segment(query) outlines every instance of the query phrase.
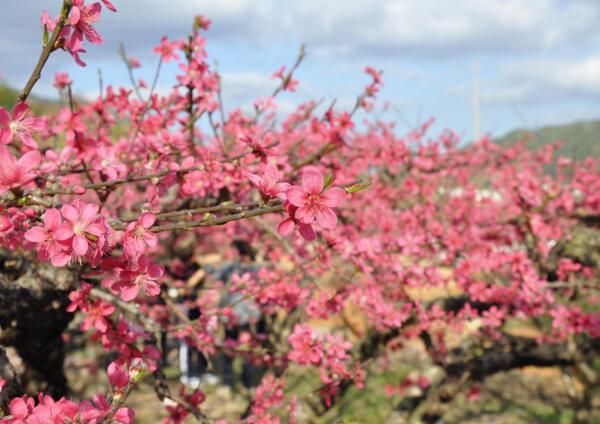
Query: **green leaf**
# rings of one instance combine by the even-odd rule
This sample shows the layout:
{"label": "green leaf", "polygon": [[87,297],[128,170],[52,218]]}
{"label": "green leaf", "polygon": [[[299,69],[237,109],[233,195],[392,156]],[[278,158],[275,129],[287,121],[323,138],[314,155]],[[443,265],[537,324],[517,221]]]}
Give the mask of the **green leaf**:
{"label": "green leaf", "polygon": [[345,188],[346,192],[350,194],[353,193],[359,192],[368,188],[372,185],[372,183],[371,179],[368,179],[355,184]]}

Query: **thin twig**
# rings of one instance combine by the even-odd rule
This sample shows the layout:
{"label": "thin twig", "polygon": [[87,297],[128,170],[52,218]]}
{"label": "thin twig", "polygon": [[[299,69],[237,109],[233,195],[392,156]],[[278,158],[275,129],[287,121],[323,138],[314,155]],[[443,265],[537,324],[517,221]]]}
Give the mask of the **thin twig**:
{"label": "thin twig", "polygon": [[30,94],[34,86],[41,77],[41,73],[50,55],[56,48],[56,44],[65,25],[67,20],[67,18],[72,6],[72,0],[64,0],[62,6],[61,14],[49,41],[45,45],[41,53],[37,63],[25,86],[18,96],[19,101],[24,102]]}

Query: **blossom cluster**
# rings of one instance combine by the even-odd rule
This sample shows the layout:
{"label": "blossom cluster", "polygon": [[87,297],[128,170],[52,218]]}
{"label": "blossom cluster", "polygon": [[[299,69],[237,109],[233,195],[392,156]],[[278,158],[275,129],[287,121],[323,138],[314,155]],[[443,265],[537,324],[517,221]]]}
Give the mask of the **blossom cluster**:
{"label": "blossom cluster", "polygon": [[[197,17],[186,39],[159,38],[154,49],[160,64],[171,63],[179,69],[170,91],[159,93],[135,75],[142,62],[122,52],[133,83],[130,87],[106,86],[95,100],[78,102],[64,97],[73,82],[67,73],[56,74],[54,84],[65,100],[58,111],[35,117],[24,98],[11,112],[0,107],[0,249],[18,253],[37,266],[59,268],[73,277],[65,313],[74,314],[87,343],[96,343],[110,356],[106,392],[83,402],[22,394],[6,402],[6,423],[134,421],[125,401],[147,369],[160,387],[161,349],[154,334],[161,332],[211,355],[234,356],[269,369],[251,397],[246,422],[276,422],[287,413],[291,423],[306,404],[289,383],[288,376],[309,369],[320,376],[313,392],[329,409],[352,383],[362,389],[371,371],[365,364],[384,362],[386,352],[404,350],[405,342],[427,340],[422,354],[441,367],[456,346],[447,334],[461,334],[473,348],[472,356],[511,337],[505,327],[515,320],[536,322],[538,343],[580,343],[600,337],[597,263],[570,246],[582,231],[592,231],[600,211],[600,161],[591,158],[582,163],[555,158],[556,145],[532,153],[523,146],[500,147],[486,138],[464,148],[453,131],[430,137],[431,120],[403,136],[394,125],[377,118],[377,96],[383,86],[381,72],[367,66],[368,84],[358,93],[354,109],[308,101],[282,117],[277,95],[296,90],[295,71],[305,52],[292,68],[281,67],[273,76],[279,88],[256,102],[253,112],[222,104],[220,74],[210,63],[203,33],[211,24],[207,18]],[[66,49],[80,65],[84,41],[97,45],[103,40],[93,27],[104,7],[116,11],[108,0],[93,4],[72,0],[54,20],[45,11],[41,22],[48,35],[61,26],[51,50]],[[167,413],[166,423],[180,423],[189,415],[202,416],[205,398],[210,395],[181,386],[176,394],[161,394]],[[412,386],[427,391],[432,383],[425,377],[410,377],[389,386],[388,394],[402,394]],[[254,322],[239,315],[244,308],[252,310]],[[225,335],[236,327],[244,327],[234,339]],[[212,277],[220,271],[234,269],[224,278]],[[198,317],[188,318],[191,308],[200,311]],[[477,397],[477,389],[471,388],[467,396]]]}

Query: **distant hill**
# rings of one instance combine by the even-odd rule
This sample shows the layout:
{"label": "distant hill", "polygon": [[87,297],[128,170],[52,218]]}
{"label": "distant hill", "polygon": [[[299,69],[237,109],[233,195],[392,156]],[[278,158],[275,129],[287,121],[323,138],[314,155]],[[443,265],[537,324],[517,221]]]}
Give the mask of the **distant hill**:
{"label": "distant hill", "polygon": [[526,140],[529,148],[534,150],[558,140],[562,143],[559,152],[560,155],[577,160],[583,159],[590,156],[596,157],[600,157],[600,120],[578,122],[564,125],[543,127],[539,129],[531,131],[518,129],[498,138],[494,142],[504,146],[513,144],[517,142]]}
{"label": "distant hill", "polygon": [[[33,95],[29,97],[28,103],[35,113],[39,114],[49,110],[56,110],[59,104],[58,101],[46,99]],[[0,82],[0,106],[5,108],[10,111],[13,108],[17,101],[18,91]]]}

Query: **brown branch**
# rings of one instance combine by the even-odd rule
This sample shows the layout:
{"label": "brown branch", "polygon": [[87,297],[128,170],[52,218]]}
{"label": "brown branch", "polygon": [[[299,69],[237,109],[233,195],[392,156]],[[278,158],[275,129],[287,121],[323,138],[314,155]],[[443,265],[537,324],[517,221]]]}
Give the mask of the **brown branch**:
{"label": "brown branch", "polygon": [[197,221],[181,222],[169,224],[154,227],[150,230],[154,232],[185,230],[199,227],[223,225],[230,222],[271,213],[280,212],[284,210],[283,204],[280,202],[273,205],[233,214],[215,218],[210,218]]}
{"label": "brown branch", "polygon": [[301,44],[299,52],[296,61],[293,66],[287,74],[282,78],[282,82],[272,93],[271,97],[275,97],[283,90],[288,86],[291,80],[294,73],[299,67],[303,61],[306,56],[306,46],[303,44]]}
{"label": "brown branch", "polygon": [[45,45],[41,53],[37,63],[25,86],[18,96],[19,101],[24,102],[30,94],[34,86],[41,77],[41,73],[51,53],[56,50],[56,44],[65,25],[67,20],[67,18],[72,6],[72,0],[64,0],[62,6],[61,15],[57,23],[49,41]]}

